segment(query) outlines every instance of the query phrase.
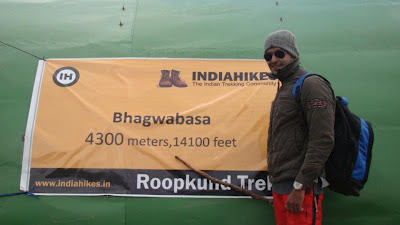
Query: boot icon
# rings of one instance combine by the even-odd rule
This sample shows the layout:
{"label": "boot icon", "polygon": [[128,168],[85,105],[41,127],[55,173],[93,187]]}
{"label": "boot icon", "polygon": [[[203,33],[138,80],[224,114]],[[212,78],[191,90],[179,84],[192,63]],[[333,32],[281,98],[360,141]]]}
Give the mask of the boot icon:
{"label": "boot icon", "polygon": [[179,87],[185,87],[189,86],[185,83],[186,82],[182,80],[179,75],[181,71],[173,70],[171,72],[171,82],[174,86]]}
{"label": "boot icon", "polygon": [[170,75],[170,71],[168,70],[161,70],[161,78],[159,82],[159,87],[172,87],[171,79],[169,75]]}

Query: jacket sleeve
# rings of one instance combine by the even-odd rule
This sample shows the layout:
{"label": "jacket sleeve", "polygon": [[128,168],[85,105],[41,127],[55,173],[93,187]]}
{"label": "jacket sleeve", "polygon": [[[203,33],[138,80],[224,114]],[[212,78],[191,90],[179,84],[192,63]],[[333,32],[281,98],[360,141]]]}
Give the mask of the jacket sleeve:
{"label": "jacket sleeve", "polygon": [[308,187],[312,186],[314,180],[321,176],[324,169],[324,166],[334,146],[334,133],[335,111],[336,102],[334,94],[330,86],[323,78],[316,76],[312,76],[305,79],[303,84],[302,91],[301,101],[308,128],[308,143],[305,158],[298,174],[295,180]]}

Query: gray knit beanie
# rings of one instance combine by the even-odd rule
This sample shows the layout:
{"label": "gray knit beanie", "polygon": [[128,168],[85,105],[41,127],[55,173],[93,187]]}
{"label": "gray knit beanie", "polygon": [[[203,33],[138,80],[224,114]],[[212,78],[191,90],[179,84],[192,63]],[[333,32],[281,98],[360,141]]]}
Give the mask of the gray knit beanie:
{"label": "gray knit beanie", "polygon": [[291,54],[294,58],[298,58],[299,54],[297,50],[296,37],[290,31],[286,30],[279,30],[268,35],[265,41],[264,53],[267,50],[271,48],[278,47],[286,51]]}

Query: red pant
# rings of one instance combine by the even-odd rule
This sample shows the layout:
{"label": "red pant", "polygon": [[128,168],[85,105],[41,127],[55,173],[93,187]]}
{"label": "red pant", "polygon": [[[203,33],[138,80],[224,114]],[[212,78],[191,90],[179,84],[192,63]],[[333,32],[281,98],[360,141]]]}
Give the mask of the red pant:
{"label": "red pant", "polygon": [[276,225],[321,225],[322,217],[322,205],[323,193],[317,196],[313,196],[313,191],[309,194],[305,194],[304,202],[302,206],[304,210],[298,213],[291,213],[286,210],[285,206],[289,195],[279,195],[273,192],[274,206]]}

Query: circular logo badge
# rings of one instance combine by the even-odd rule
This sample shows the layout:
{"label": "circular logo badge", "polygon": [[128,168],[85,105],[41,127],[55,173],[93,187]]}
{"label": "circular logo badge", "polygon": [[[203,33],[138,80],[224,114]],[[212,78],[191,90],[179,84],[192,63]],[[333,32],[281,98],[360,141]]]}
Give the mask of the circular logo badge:
{"label": "circular logo badge", "polygon": [[71,67],[65,67],[58,69],[53,75],[53,79],[54,83],[61,87],[66,87],[74,85],[78,80],[79,78],[79,73],[75,68]]}

